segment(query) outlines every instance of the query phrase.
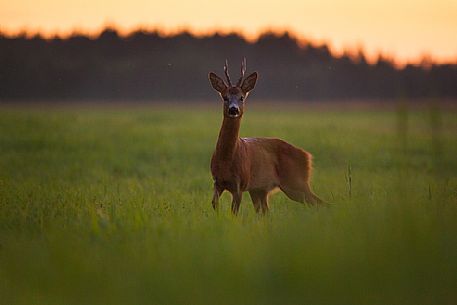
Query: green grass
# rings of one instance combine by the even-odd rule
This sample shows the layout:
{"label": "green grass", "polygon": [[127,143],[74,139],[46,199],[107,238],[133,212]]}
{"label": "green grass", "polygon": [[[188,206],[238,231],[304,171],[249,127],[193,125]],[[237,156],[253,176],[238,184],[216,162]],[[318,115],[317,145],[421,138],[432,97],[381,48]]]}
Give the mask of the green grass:
{"label": "green grass", "polygon": [[[432,304],[457,304],[457,115],[451,111],[439,112],[436,108],[419,110],[315,110],[304,107],[263,108],[259,105],[248,109],[242,124],[241,136],[278,136],[313,153],[315,162],[313,188],[319,196],[335,204],[330,208],[311,208],[291,201],[279,192],[271,198],[271,213],[264,218],[255,214],[248,193],[244,196],[239,217],[230,216],[230,195],[224,194],[219,215],[211,209],[212,184],[209,163],[221,122],[220,108],[211,105],[193,107],[117,107],[106,110],[79,106],[55,109],[37,106],[0,108],[0,304],[60,305],[65,304]],[[350,166],[351,196],[348,182]]]}

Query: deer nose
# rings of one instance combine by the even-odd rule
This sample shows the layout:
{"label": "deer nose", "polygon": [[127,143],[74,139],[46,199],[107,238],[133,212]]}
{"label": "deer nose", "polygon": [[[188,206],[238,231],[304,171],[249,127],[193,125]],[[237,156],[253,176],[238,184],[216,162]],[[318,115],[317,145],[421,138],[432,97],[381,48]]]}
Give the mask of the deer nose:
{"label": "deer nose", "polygon": [[239,107],[235,106],[230,106],[228,111],[229,115],[234,116],[240,115],[239,114],[240,112]]}

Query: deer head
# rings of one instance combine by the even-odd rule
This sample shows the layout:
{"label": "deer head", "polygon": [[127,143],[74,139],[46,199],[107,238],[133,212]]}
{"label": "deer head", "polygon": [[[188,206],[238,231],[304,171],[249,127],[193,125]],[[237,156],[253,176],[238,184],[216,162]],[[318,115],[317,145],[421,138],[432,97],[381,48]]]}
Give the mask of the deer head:
{"label": "deer head", "polygon": [[233,118],[238,118],[243,115],[244,105],[246,99],[250,91],[254,89],[259,74],[255,71],[245,78],[246,66],[246,59],[244,59],[241,64],[241,75],[236,85],[232,85],[228,70],[227,59],[224,66],[225,77],[226,76],[227,83],[221,78],[211,71],[209,74],[209,79],[212,86],[220,95],[224,102],[224,117]]}

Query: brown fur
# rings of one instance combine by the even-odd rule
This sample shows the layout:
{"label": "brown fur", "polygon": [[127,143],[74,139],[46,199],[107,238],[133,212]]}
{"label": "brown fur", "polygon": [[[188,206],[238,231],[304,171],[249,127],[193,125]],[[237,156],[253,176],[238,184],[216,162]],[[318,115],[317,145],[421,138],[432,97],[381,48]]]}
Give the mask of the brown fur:
{"label": "brown fur", "polygon": [[211,72],[209,76],[212,85],[221,95],[225,101],[233,101],[238,102],[239,116],[231,117],[228,110],[228,102],[224,103],[224,116],[215,151],[211,160],[211,170],[214,181],[214,193],[212,203],[213,207],[217,209],[220,195],[226,190],[232,194],[232,213],[238,213],[242,197],[242,192],[249,191],[256,212],[266,213],[268,209],[268,197],[275,189],[279,188],[292,200],[304,203],[315,204],[322,203],[321,199],[312,192],[309,184],[310,180],[312,164],[312,158],[311,154],[282,140],[274,138],[239,138],[239,130],[244,108],[243,100],[254,87],[257,79],[257,73],[253,73],[245,79],[241,86],[227,88],[223,81]]}

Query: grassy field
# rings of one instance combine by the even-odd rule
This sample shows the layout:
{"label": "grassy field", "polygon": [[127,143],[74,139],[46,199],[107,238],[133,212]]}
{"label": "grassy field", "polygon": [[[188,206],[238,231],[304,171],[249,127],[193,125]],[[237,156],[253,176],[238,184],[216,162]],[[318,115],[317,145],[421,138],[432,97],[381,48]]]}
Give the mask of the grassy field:
{"label": "grassy field", "polygon": [[314,154],[315,167],[312,185],[317,194],[334,205],[329,208],[314,208],[292,202],[279,192],[271,198],[271,214],[263,218],[255,214],[248,194],[244,195],[239,217],[230,216],[230,194],[224,194],[218,215],[211,208],[212,184],[209,163],[221,122],[220,108],[215,103],[210,105],[171,106],[97,107],[80,106],[62,107],[42,106],[0,107],[0,304],[70,305],[75,304],[377,304],[457,304],[457,113],[428,107],[413,111],[406,106],[393,109],[355,110],[340,108],[317,109],[300,106],[277,108],[249,107],[242,123],[241,136],[263,136],[280,137]]}

